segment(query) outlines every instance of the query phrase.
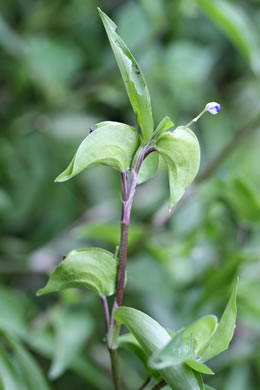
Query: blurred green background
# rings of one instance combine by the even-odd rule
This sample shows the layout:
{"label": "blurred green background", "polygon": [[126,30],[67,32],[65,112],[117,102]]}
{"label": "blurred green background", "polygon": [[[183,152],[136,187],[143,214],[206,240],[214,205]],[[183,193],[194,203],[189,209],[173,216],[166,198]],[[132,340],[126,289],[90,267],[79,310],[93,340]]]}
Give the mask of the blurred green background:
{"label": "blurred green background", "polygon": [[[110,0],[0,0],[0,230],[0,390],[111,389],[109,358],[103,339],[105,329],[101,304],[95,294],[69,290],[63,293],[37,298],[34,293],[44,285],[51,270],[70,249],[98,246],[114,251],[119,242],[120,182],[118,173],[106,167],[93,168],[64,184],[54,184],[53,180],[68,164],[81,140],[87,135],[91,126],[103,120],[114,120],[134,124],[134,117],[109,44],[96,10],[98,5],[118,24],[120,33],[134,54],[143,71],[151,93],[153,111],[156,124],[167,114],[178,124],[185,124],[198,114],[208,101],[217,101],[224,107],[218,116],[205,115],[193,128],[201,142],[202,156],[200,175],[171,216],[167,212],[168,194],[167,173],[163,164],[154,179],[138,188],[134,204],[130,234],[128,270],[125,304],[144,311],[152,316],[164,326],[174,330],[186,326],[204,314],[221,315],[236,276],[240,276],[237,328],[231,349],[209,363],[217,375],[204,380],[219,390],[258,390],[260,381],[260,186],[259,161],[260,131],[260,2],[256,0],[135,0],[130,1]],[[120,356],[125,390],[137,389],[145,379],[144,367],[131,352],[122,350]]]}

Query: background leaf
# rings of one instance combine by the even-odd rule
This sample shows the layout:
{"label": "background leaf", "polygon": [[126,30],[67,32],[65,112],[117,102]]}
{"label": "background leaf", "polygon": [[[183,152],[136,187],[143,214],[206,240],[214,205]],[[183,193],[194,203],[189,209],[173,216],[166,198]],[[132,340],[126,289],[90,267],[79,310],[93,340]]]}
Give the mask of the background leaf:
{"label": "background leaf", "polygon": [[64,309],[57,313],[58,318],[55,322],[56,331],[55,350],[51,367],[49,372],[49,376],[51,379],[55,379],[63,374],[64,372],[71,364],[79,354],[83,350],[87,340],[89,339],[94,329],[94,325],[91,317],[82,311],[68,310]]}
{"label": "background leaf", "polygon": [[257,44],[256,33],[254,30],[251,22],[246,15],[235,3],[231,3],[225,0],[214,0],[210,1],[206,0],[196,0],[200,7],[225,34],[237,47],[241,53],[249,62],[254,70],[256,70],[255,65],[257,65],[255,62],[257,54]]}
{"label": "background leaf", "polygon": [[41,369],[29,352],[25,349],[21,343],[11,335],[8,335],[7,338],[8,342],[13,350],[13,352],[16,358],[23,375],[27,390],[35,390],[36,388],[40,390],[49,390],[50,388],[45,377],[44,376]]}

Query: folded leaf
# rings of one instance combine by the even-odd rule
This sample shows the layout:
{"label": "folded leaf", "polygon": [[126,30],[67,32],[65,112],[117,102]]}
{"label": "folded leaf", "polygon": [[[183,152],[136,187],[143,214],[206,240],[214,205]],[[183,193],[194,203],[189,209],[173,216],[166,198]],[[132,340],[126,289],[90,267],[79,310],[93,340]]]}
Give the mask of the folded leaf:
{"label": "folded leaf", "polygon": [[[149,316],[135,309],[126,307],[119,307],[115,312],[115,320],[119,323],[124,324],[135,337],[148,357],[159,349],[163,348],[171,339],[170,335],[168,333],[162,326]],[[192,369],[182,363],[181,364],[160,370],[159,371],[161,375],[170,386],[175,390],[202,390],[202,387]]]}
{"label": "folded leaf", "polygon": [[195,352],[199,357],[201,353],[201,352],[205,347],[208,343],[210,339],[215,331],[217,327],[218,323],[217,317],[213,315],[209,315],[209,316],[202,317],[202,318],[195,322],[193,324],[186,328],[183,334],[184,338],[187,342],[191,334],[192,335],[194,342],[194,346]]}
{"label": "folded leaf", "polygon": [[214,374],[211,369],[202,363],[197,360],[195,353],[192,333],[189,333],[189,337],[184,337],[184,330],[174,335],[170,342],[166,346],[160,350],[158,350],[150,357],[149,362],[150,367],[154,369],[161,369],[165,368],[182,363],[185,363],[194,370],[198,372],[211,375]]}
{"label": "folded leaf", "polygon": [[140,142],[140,137],[133,128],[125,124],[115,122],[107,121],[96,124],[94,131],[87,136],[80,145],[74,157],[66,170],[57,177],[55,181],[60,182],[68,180],[78,174],[83,170],[98,165],[108,165],[120,171],[123,171],[130,167],[135,152]]}
{"label": "folded leaf", "polygon": [[145,182],[150,179],[156,174],[159,164],[159,155],[157,151],[150,153],[146,158],[142,164],[141,168],[138,175],[138,183],[140,184]]}
{"label": "folded leaf", "polygon": [[198,140],[194,133],[187,127],[179,126],[174,131],[165,133],[158,139],[157,143],[158,150],[164,159],[168,168],[170,192],[170,209],[172,209],[184,193],[185,189],[192,183],[198,171],[200,162],[200,149]]}
{"label": "folded leaf", "polygon": [[149,364],[151,368],[156,369],[161,369],[182,363],[186,360],[190,360],[194,359],[194,350],[192,338],[191,336],[186,344],[183,337],[183,330],[175,335],[165,347],[153,353],[149,360]]}
{"label": "folded leaf", "polygon": [[58,291],[69,288],[84,288],[95,292],[101,296],[109,296],[114,294],[116,286],[117,268],[118,263],[115,259],[113,254],[105,250],[97,248],[89,248],[87,249],[75,250],[70,252],[65,259],[53,272],[46,286],[38,291],[36,295],[42,295]]}
{"label": "folded leaf", "polygon": [[151,138],[153,130],[153,121],[150,98],[149,91],[140,69],[128,48],[120,36],[116,32],[117,25],[99,8],[98,10],[106,31],[119,68],[133,109],[137,115],[137,118],[141,128],[144,141],[148,142]]}
{"label": "folded leaf", "polygon": [[207,346],[204,351],[200,359],[202,362],[210,359],[218,355],[227,349],[231,340],[233,336],[236,324],[236,319],[237,311],[236,300],[238,281],[237,281],[233,289],[232,294],[226,307],[219,324],[215,332],[210,339]]}

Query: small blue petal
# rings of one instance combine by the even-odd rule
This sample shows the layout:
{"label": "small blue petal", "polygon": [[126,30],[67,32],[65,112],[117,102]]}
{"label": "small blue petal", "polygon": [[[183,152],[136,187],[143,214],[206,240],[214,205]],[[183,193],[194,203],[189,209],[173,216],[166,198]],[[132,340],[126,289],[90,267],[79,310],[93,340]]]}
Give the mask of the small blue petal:
{"label": "small blue petal", "polygon": [[205,108],[206,108],[207,111],[213,115],[216,115],[221,109],[221,105],[218,103],[215,102],[211,102],[207,104]]}

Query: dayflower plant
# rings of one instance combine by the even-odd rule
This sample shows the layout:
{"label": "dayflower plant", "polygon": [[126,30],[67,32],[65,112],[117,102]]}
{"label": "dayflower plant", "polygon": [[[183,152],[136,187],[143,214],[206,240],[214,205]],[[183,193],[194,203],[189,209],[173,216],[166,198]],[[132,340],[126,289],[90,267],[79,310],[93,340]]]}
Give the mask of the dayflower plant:
{"label": "dayflower plant", "polygon": [[[115,250],[115,254],[103,249],[90,248],[71,251],[51,275],[46,287],[38,291],[39,295],[70,288],[85,288],[91,290],[100,296],[104,309],[107,330],[106,341],[110,355],[115,389],[119,390],[121,386],[117,349],[128,343],[141,356],[151,380],[142,389],[161,388],[168,385],[175,390],[201,390],[206,389],[200,373],[212,375],[212,370],[204,363],[228,348],[234,332],[236,315],[236,285],[219,324],[216,317],[211,315],[201,318],[189,327],[176,332],[169,332],[147,315],[135,309],[123,306],[128,240],[128,229],[134,196],[137,186],[154,176],[157,170],[160,157],[164,160],[168,169],[170,196],[169,209],[173,208],[183,195],[186,189],[193,181],[199,169],[200,159],[200,146],[197,138],[189,126],[200,118],[207,111],[214,115],[220,111],[220,105],[214,102],[208,103],[202,112],[187,125],[175,127],[173,121],[168,117],[163,118],[156,128],[154,125],[149,90],[140,69],[128,48],[116,31],[116,26],[112,20],[99,9],[99,13],[107,34],[124,82],[128,96],[136,117],[136,126],[115,122],[107,121],[96,124],[92,127],[88,136],[83,140],[69,165],[57,178],[57,182],[67,181],[86,169],[98,165],[106,165],[115,169],[120,173],[122,189],[122,202],[121,235],[119,251]],[[114,304],[110,313],[106,297],[114,295]],[[123,323],[130,333],[120,337],[120,327]]]}

